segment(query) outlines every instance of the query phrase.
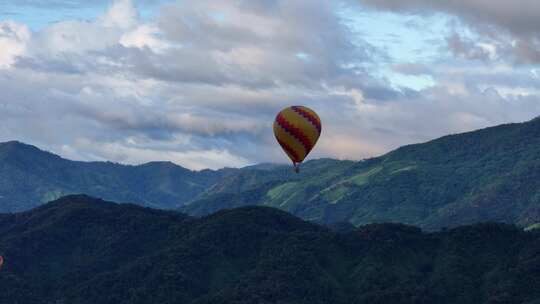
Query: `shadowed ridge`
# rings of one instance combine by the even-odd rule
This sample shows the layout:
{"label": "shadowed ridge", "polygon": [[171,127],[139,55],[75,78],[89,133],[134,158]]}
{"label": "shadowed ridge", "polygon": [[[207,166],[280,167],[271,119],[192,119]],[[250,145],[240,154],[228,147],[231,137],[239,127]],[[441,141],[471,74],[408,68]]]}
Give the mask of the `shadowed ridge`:
{"label": "shadowed ridge", "polygon": [[413,226],[395,223],[383,223],[381,224],[371,224],[359,227],[353,233],[361,239],[365,241],[374,242],[401,242],[406,243],[416,239],[421,239],[425,236],[421,229]]}
{"label": "shadowed ridge", "polygon": [[52,201],[28,211],[19,214],[30,214],[50,210],[55,210],[64,212],[67,211],[74,211],[80,209],[90,209],[96,211],[113,210],[127,212],[147,212],[151,214],[161,214],[180,215],[188,218],[188,216],[179,212],[155,209],[130,203],[118,203],[109,201],[83,194],[73,194],[64,196],[56,200]]}
{"label": "shadowed ridge", "polygon": [[160,210],[142,207],[132,204],[119,204],[84,195],[69,195],[43,205],[28,211],[0,216],[0,234],[28,232],[41,234],[50,229],[60,232],[67,231],[74,233],[80,233],[100,226],[104,233],[108,229],[112,233],[116,227],[124,226],[142,227],[146,225],[152,225],[153,221],[167,221],[171,223],[180,223],[193,219],[185,214],[177,212]]}
{"label": "shadowed ridge", "polygon": [[235,304],[258,303],[332,304],[365,303],[529,303],[540,296],[538,273],[539,234],[526,232],[509,225],[488,223],[462,227],[435,233],[422,233],[419,228],[398,224],[374,224],[361,227],[349,233],[337,233],[278,210],[266,207],[245,207],[223,211],[201,218],[187,218],[181,214],[104,201],[83,195],[65,197],[28,212],[8,215],[9,221],[0,219],[0,253],[6,261],[0,273],[0,303],[75,303],[86,304],[103,303],[120,304],[143,303]]}
{"label": "shadowed ridge", "polygon": [[279,209],[261,206],[246,206],[233,209],[226,209],[218,211],[201,219],[201,226],[209,225],[214,226],[222,226],[227,228],[240,229],[243,227],[256,227],[256,229],[287,233],[300,230],[317,231],[321,231],[325,228],[315,224],[307,222],[297,217]]}
{"label": "shadowed ridge", "polygon": [[335,223],[331,223],[326,225],[328,228],[335,232],[340,233],[349,233],[357,230],[356,226],[355,226],[349,222],[337,222]]}
{"label": "shadowed ridge", "polygon": [[84,195],[70,195],[44,205],[29,211],[0,217],[0,250],[7,262],[3,271],[22,274],[27,277],[46,275],[49,282],[43,284],[56,284],[55,293],[67,289],[72,282],[82,282],[88,277],[100,272],[106,272],[130,263],[135,259],[151,254],[167,246],[178,227],[185,225],[193,219],[181,213],[145,208],[130,204],[116,204]]}

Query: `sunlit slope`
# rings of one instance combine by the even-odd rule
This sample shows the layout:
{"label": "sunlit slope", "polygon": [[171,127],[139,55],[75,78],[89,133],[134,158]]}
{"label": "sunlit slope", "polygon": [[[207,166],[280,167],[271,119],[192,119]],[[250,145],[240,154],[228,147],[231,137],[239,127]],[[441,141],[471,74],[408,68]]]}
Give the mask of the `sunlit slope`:
{"label": "sunlit slope", "polygon": [[[484,221],[500,221],[526,226],[540,221],[540,120],[525,123],[504,125],[468,133],[448,136],[426,143],[403,147],[381,157],[359,162],[343,162],[331,160],[319,160],[306,163],[301,174],[297,176],[289,171],[270,181],[256,183],[252,175],[246,191],[236,191],[243,188],[242,179],[236,176],[234,182],[226,178],[221,182],[230,183],[230,187],[213,186],[221,191],[210,192],[201,200],[193,202],[182,210],[195,215],[205,214],[219,209],[251,204],[273,206],[288,211],[305,219],[328,223],[348,221],[356,225],[377,222],[402,222],[432,229]],[[285,169],[281,168],[261,175],[262,179]]]}

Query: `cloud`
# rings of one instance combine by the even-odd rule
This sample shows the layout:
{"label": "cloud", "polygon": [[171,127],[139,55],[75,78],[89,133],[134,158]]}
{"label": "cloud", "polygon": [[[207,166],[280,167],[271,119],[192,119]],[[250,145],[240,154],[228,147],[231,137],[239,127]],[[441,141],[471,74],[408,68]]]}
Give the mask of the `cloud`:
{"label": "cloud", "polygon": [[[271,126],[276,113],[284,107],[294,104],[304,104],[316,110],[323,120],[323,135],[312,156],[357,159],[378,155],[404,144],[426,140],[452,132],[464,131],[510,121],[524,121],[540,112],[537,100],[537,74],[502,63],[488,67],[491,56],[506,56],[505,52],[493,51],[489,44],[480,45],[458,35],[453,43],[457,57],[432,64],[391,62],[393,71],[409,75],[431,75],[437,84],[420,91],[397,87],[378,75],[383,64],[377,60],[385,57],[384,50],[377,49],[345,23],[338,11],[350,2],[316,0],[236,1],[187,0],[165,5],[152,21],[143,20],[130,0],[117,0],[102,15],[91,21],[64,20],[32,32],[24,24],[2,21],[0,28],[0,45],[4,51],[0,56],[0,140],[16,139],[35,144],[70,158],[88,160],[109,160],[130,163],[138,163],[154,160],[169,160],[193,169],[235,166],[286,159],[273,137]],[[469,52],[472,47],[488,59],[471,62],[478,54]]]}
{"label": "cloud", "polygon": [[[172,160],[191,168],[235,166],[263,161],[283,159],[271,133],[271,126],[275,113],[286,105],[324,100],[320,107],[327,107],[329,85],[361,82],[369,76],[358,74],[356,63],[369,60],[365,48],[367,44],[354,45],[350,43],[350,31],[341,23],[333,6],[324,1],[277,1],[271,5],[264,1],[186,1],[164,7],[154,23],[140,20],[131,0],[118,0],[106,12],[92,21],[62,21],[43,28],[23,40],[19,53],[9,57],[9,68],[0,71],[1,76],[13,83],[3,89],[0,105],[6,110],[0,113],[5,123],[0,138],[16,137],[80,159],[106,159],[129,162],[149,161],[151,156]],[[21,38],[11,35],[8,42],[14,45]],[[372,78],[369,85],[383,86]],[[25,27],[14,23],[9,28]],[[167,146],[165,151],[156,146]],[[83,150],[75,154],[75,148]]]}
{"label": "cloud", "polygon": [[172,47],[167,41],[160,39],[161,31],[158,27],[154,25],[143,24],[138,26],[133,30],[124,34],[120,39],[119,43],[123,46],[129,48],[135,48],[142,49],[147,48],[157,53],[161,54]]}
{"label": "cloud", "polygon": [[[434,1],[428,0],[405,0],[401,1],[383,0],[360,0],[360,3],[379,9],[408,14],[423,14],[437,12],[449,14],[457,17],[479,34],[477,38],[494,42],[501,51],[512,53],[517,63],[538,63],[540,50],[540,2],[535,0],[519,0],[515,1],[499,0],[488,1],[480,0]],[[483,59],[490,55],[497,49],[489,46],[487,48],[469,41],[464,41],[455,34],[447,39],[450,49],[459,55],[463,55],[470,58]]]}
{"label": "cloud", "polygon": [[[76,159],[80,157],[103,161],[112,161],[124,163],[132,163],[139,164],[158,160],[161,161],[170,161],[176,163],[180,163],[184,166],[192,169],[199,170],[209,168],[219,168],[226,164],[230,167],[240,167],[250,162],[225,150],[220,150],[216,149],[204,150],[175,151],[175,147],[170,145],[164,149],[159,149],[159,143],[153,143],[155,148],[147,148],[148,142],[138,142],[137,139],[131,138],[125,143],[106,143],[101,145],[97,145],[93,142],[85,140],[78,140],[71,146],[64,146],[61,150],[63,154]],[[80,155],[80,151],[84,151],[85,155]]]}
{"label": "cloud", "polygon": [[[62,8],[67,8],[78,9],[84,7],[106,5],[110,4],[112,2],[109,0],[96,0],[92,1],[78,0],[5,0],[5,3],[8,4],[12,3],[20,7],[29,7],[49,9]],[[158,4],[163,2],[163,0],[136,0],[135,2],[138,4]]]}
{"label": "cloud", "polygon": [[416,76],[421,75],[428,75],[432,73],[431,69],[427,66],[423,64],[415,63],[400,63],[392,66],[392,69],[396,72],[407,75],[412,75]]}
{"label": "cloud", "polygon": [[540,26],[540,21],[538,17],[540,14],[540,3],[535,0],[518,0],[514,1],[498,0],[484,1],[486,0],[467,0],[445,1],[415,0],[394,1],[392,0],[359,0],[364,4],[373,6],[379,8],[399,12],[403,12],[416,13],[434,11],[444,12],[462,17],[473,22],[483,22],[487,24],[493,24],[519,34],[533,34],[538,33]]}
{"label": "cloud", "polygon": [[31,32],[26,26],[8,21],[0,21],[0,49],[2,50],[0,53],[0,68],[5,68],[14,64],[18,56],[21,56],[27,52],[27,44],[31,37]]}
{"label": "cloud", "polygon": [[489,44],[476,42],[471,39],[465,39],[458,34],[459,33],[455,33],[446,39],[449,50],[456,56],[465,58],[471,60],[477,59],[480,60],[494,60],[497,56],[497,47]]}

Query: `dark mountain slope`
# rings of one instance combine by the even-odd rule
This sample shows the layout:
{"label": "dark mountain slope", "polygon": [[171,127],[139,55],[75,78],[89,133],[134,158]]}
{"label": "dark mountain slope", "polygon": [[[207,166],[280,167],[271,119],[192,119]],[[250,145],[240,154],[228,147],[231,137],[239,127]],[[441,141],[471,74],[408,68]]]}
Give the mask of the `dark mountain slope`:
{"label": "dark mountain slope", "polygon": [[512,226],[501,224],[479,224],[436,233],[423,233],[418,228],[397,224],[374,224],[344,233],[336,233],[272,208],[250,207],[222,211],[200,219],[190,218],[177,213],[151,210],[131,205],[117,205],[83,196],[71,196],[22,214],[0,215],[0,252],[7,260],[0,272],[0,303],[17,303],[116,303],[301,303],[532,303],[540,299],[540,234],[535,232],[525,232]]}
{"label": "dark mountain slope", "polygon": [[[277,207],[307,219],[327,223],[348,221],[356,225],[378,222],[402,222],[430,229],[436,229],[484,221],[497,221],[517,224],[525,226],[540,222],[540,119],[525,123],[504,125],[463,134],[448,136],[423,144],[405,146],[381,157],[359,162],[336,162],[326,167],[327,160],[313,161],[306,164],[306,170],[298,176],[289,175],[280,181],[275,179],[271,184],[250,182],[254,186],[241,193],[230,193],[226,191],[217,191],[206,195],[184,207],[183,211],[196,215],[202,215],[219,210],[220,206],[226,207],[253,204]],[[213,188],[220,189],[219,183]],[[236,189],[243,188],[235,184]]]}

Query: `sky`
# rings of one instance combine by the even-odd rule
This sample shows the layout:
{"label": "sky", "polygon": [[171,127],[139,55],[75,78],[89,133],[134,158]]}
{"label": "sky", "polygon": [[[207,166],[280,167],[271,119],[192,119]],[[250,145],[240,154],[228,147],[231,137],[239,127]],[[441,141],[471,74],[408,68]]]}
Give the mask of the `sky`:
{"label": "sky", "polygon": [[19,140],[74,160],[103,161],[138,164],[150,161],[171,161],[191,169],[237,167],[266,162],[284,163],[288,160],[273,137],[272,124],[277,112],[290,105],[305,105],[319,113],[323,126],[322,136],[309,159],[325,157],[359,160],[384,154],[402,145],[423,142],[442,136],[506,123],[527,121],[540,115],[540,0],[458,0],[452,1],[412,0],[176,0],[3,0],[0,4],[0,141]]}

